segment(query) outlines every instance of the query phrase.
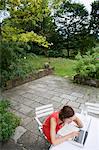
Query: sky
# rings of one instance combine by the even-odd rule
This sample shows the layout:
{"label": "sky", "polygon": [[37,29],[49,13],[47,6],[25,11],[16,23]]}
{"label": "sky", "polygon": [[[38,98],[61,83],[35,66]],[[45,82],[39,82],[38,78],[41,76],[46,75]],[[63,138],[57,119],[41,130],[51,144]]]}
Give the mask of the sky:
{"label": "sky", "polygon": [[79,2],[85,5],[85,6],[89,13],[91,12],[91,5],[90,4],[95,1],[93,0],[74,0],[75,2]]}

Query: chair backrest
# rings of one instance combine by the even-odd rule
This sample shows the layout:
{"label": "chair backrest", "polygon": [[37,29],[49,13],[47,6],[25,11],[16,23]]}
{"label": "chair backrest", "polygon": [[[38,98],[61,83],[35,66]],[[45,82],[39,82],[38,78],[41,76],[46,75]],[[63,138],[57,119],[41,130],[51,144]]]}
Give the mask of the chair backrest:
{"label": "chair backrest", "polygon": [[99,115],[99,103],[92,103],[86,102],[85,105],[86,109],[87,107],[87,112],[92,113],[98,115]]}
{"label": "chair backrest", "polygon": [[45,105],[38,107],[35,108],[35,116],[36,114],[35,118],[39,126],[40,131],[42,132],[41,127],[42,129],[42,123],[40,119],[41,118],[49,115],[53,113],[54,111],[53,105],[51,104],[47,104],[49,105]]}

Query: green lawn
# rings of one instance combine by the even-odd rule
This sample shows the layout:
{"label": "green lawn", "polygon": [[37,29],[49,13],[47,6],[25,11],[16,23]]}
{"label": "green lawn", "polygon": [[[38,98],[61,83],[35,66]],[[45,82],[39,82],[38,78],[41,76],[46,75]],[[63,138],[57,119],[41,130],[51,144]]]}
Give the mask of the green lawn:
{"label": "green lawn", "polygon": [[55,74],[59,76],[69,76],[70,77],[75,74],[74,70],[73,69],[76,63],[76,62],[77,61],[68,59],[62,58],[51,58],[51,65],[55,67]]}
{"label": "green lawn", "polygon": [[45,62],[50,62],[50,65],[54,67],[55,67],[55,72],[53,73],[59,76],[67,76],[71,77],[75,72],[74,72],[73,68],[75,65],[76,61],[74,60],[67,59],[63,58],[47,58],[38,56],[32,57],[28,56],[30,57],[27,57],[27,61],[30,61],[34,68],[35,67],[37,69],[39,69],[43,67]]}

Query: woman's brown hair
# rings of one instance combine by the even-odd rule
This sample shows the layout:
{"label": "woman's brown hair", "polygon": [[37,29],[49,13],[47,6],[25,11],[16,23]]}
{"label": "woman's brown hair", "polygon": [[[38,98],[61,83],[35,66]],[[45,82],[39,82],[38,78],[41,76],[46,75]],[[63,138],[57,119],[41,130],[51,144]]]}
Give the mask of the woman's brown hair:
{"label": "woman's brown hair", "polygon": [[74,112],[73,108],[67,105],[65,106],[60,110],[59,115],[59,119],[62,121],[64,121],[64,119],[69,118],[73,116],[74,116],[75,112]]}

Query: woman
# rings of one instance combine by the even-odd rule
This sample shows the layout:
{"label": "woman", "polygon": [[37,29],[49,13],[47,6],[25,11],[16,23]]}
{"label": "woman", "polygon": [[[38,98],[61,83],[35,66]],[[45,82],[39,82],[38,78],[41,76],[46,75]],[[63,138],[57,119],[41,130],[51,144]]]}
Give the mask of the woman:
{"label": "woman", "polygon": [[58,144],[59,144],[69,139],[69,138],[73,138],[74,136],[78,136],[79,134],[80,133],[76,131],[72,132],[71,133],[66,135],[67,136],[60,137],[56,137],[56,135],[59,129],[63,127],[62,126],[65,124],[68,124],[72,122],[73,121],[74,121],[80,129],[81,127],[82,129],[83,125],[80,119],[76,116],[74,111],[72,107],[68,106],[64,106],[59,112],[55,112],[51,114],[51,115],[47,117],[43,124],[43,132],[45,135],[47,139],[50,143],[55,145]]}

